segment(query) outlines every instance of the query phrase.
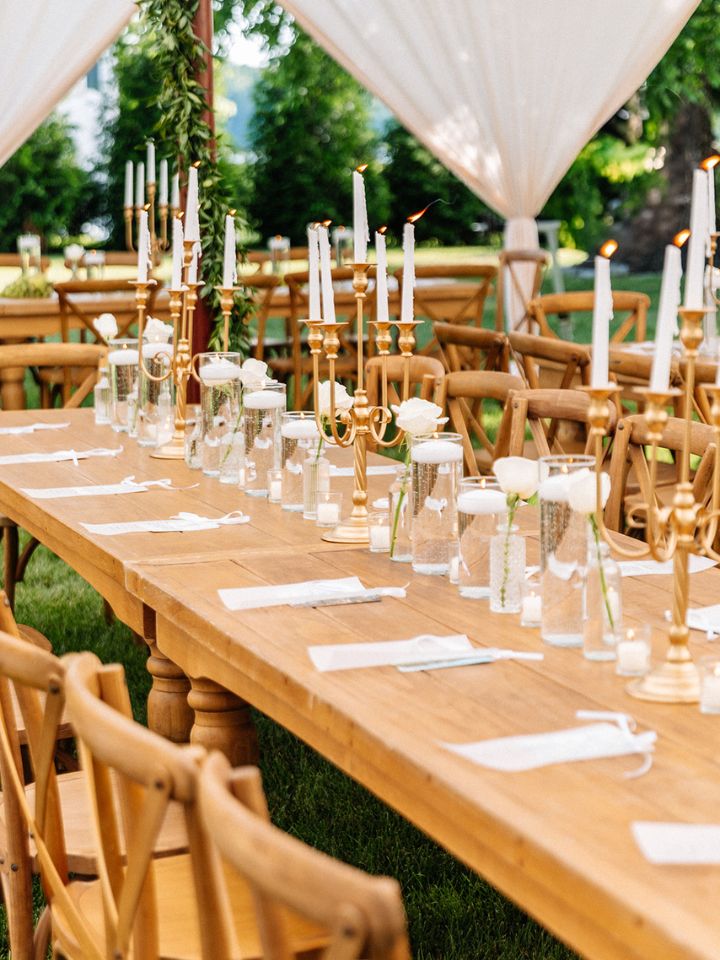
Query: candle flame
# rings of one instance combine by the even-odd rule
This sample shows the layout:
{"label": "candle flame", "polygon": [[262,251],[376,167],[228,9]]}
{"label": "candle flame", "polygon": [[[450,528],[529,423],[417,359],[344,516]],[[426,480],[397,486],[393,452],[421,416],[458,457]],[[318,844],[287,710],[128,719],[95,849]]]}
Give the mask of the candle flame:
{"label": "candle flame", "polygon": [[230,209],[229,211],[229,215],[232,217],[234,217],[235,216],[237,212],[236,209]]}
{"label": "candle flame", "polygon": [[607,259],[611,258],[618,248],[618,242],[613,239],[610,239],[603,243],[599,250],[599,254]]}
{"label": "candle flame", "polygon": [[184,212],[183,210],[179,210],[176,215],[176,218],[181,221],[184,216]]}
{"label": "candle flame", "polygon": [[275,235],[275,240],[282,240],[282,235],[278,234]]}
{"label": "candle flame", "polygon": [[680,248],[683,246],[688,239],[690,235],[690,230],[686,228],[676,234],[673,239],[673,244]]}
{"label": "candle flame", "polygon": [[700,164],[701,168],[707,171],[713,170],[713,169],[720,161],[720,155],[714,154],[704,158]]}
{"label": "candle flame", "polygon": [[386,233],[387,229],[387,225],[384,225],[379,228],[378,227],[377,233],[384,235]]}
{"label": "candle flame", "polygon": [[325,228],[329,227],[332,222],[331,218],[326,220],[319,222],[319,226],[325,227]]}
{"label": "candle flame", "polygon": [[149,211],[150,207],[150,205],[151,204],[147,203],[143,206],[143,210],[148,211]]}
{"label": "candle flame", "polygon": [[369,164],[365,163],[360,165],[355,168],[357,172],[361,174],[364,173],[368,166],[368,165]]}
{"label": "candle flame", "polygon": [[429,203],[426,207],[415,213],[407,217],[407,222],[414,223],[418,221],[426,212],[433,203]]}
{"label": "candle flame", "polygon": [[635,633],[634,629],[630,628],[627,631],[626,635],[626,639],[630,641],[634,640],[635,634]]}
{"label": "candle flame", "polygon": [[192,164],[193,167],[200,169],[198,168],[201,166],[201,162],[199,159]]}

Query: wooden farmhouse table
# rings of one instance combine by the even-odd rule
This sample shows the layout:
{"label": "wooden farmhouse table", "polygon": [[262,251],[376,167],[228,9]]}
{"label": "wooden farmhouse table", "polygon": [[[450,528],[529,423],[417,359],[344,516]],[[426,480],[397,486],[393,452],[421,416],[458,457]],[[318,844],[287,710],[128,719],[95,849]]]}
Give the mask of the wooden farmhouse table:
{"label": "wooden farmhouse table", "polygon": [[[187,738],[223,749],[238,763],[256,755],[247,703],[274,718],[417,825],[584,956],[622,960],[716,960],[720,955],[720,867],[654,867],[637,850],[630,831],[631,820],[714,822],[720,821],[720,718],[701,716],[697,707],[660,705],[632,700],[610,664],[586,662],[579,651],[543,647],[537,630],[520,628],[517,617],[491,614],[485,602],[464,600],[445,579],[413,575],[410,568],[358,547],[325,544],[313,524],[186,470],[183,464],[154,460],[129,440],[92,425],[90,410],[2,414],[0,426],[43,420],[70,420],[68,430],[0,438],[1,453],[126,445],[122,457],[43,465],[0,466],[0,508],[66,560],[110,601],[120,618],[148,640],[153,684],[148,713],[152,725],[177,740]],[[635,780],[622,776],[639,765],[638,756],[558,765],[516,774],[486,770],[448,751],[443,744],[572,727],[577,709],[624,711],[658,735],[652,770]],[[446,634],[465,632],[475,644],[544,652],[540,662],[511,662],[406,674],[389,667],[326,673],[316,672],[305,649],[311,644],[401,639],[424,633]],[[219,601],[217,589],[358,574],[367,586],[408,584],[406,600],[384,598],[380,603],[314,608],[273,608],[231,613]],[[253,518],[250,524],[197,533],[96,537],[78,523],[168,517],[183,509],[213,517],[240,507]],[[199,479],[198,487],[173,492],[155,489],[129,496],[33,501],[18,488],[118,481],[130,473],[138,480],[167,477],[184,486]],[[664,652],[664,611],[670,604],[670,577],[648,576],[625,579],[625,622],[653,624],[655,656]],[[716,602],[720,572],[713,569],[691,575],[691,604]],[[520,510],[532,563],[538,555],[536,511]],[[695,656],[712,649],[702,634],[691,634]],[[389,477],[372,478],[371,498],[382,495]],[[333,483],[349,496],[350,480]]]}

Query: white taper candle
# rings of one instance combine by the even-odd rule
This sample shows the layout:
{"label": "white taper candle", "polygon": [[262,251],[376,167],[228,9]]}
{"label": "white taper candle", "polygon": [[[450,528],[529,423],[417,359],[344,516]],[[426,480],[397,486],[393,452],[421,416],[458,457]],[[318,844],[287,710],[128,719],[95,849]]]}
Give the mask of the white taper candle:
{"label": "white taper candle", "polygon": [[147,182],[148,184],[156,182],[155,148],[155,143],[151,140],[146,142],[147,172]]}
{"label": "white taper candle", "polygon": [[414,319],[414,292],[415,280],[414,257],[414,224],[406,221],[403,232],[403,264],[401,310],[401,322],[410,324]]}
{"label": "white taper candle", "polygon": [[182,222],[179,217],[174,217],[173,222],[172,245],[172,267],[171,290],[180,290],[182,286],[183,250],[183,233]]}
{"label": "white taper candle", "polygon": [[144,209],[140,211],[139,227],[137,277],[138,281],[142,282],[146,282],[148,278],[148,269],[150,265],[150,238],[148,226],[148,212]]}
{"label": "white taper candle", "polygon": [[307,230],[309,256],[308,293],[309,302],[308,307],[308,319],[315,320],[320,320],[322,316],[320,302],[320,283],[318,227],[310,226]]}
{"label": "white taper candle", "polygon": [[388,322],[389,318],[388,291],[387,286],[387,269],[386,238],[384,232],[376,231],[375,236],[376,264],[376,322]]}
{"label": "white taper candle", "polygon": [[125,167],[124,201],[124,206],[127,208],[132,207],[133,203],[133,161],[127,161]]}
{"label": "white taper candle", "polygon": [[137,164],[136,171],[135,205],[141,207],[145,204],[145,164],[141,161]]}
{"label": "white taper candle", "polygon": [[168,163],[167,159],[161,159],[159,167],[159,204],[166,207],[168,203]]}
{"label": "white taper candle", "polygon": [[179,173],[176,172],[173,176],[172,181],[171,206],[174,211],[179,211],[180,207],[180,196],[179,177]]}
{"label": "white taper candle", "polygon": [[199,217],[198,168],[194,165],[189,168],[188,177],[187,196],[184,231],[185,239],[189,241],[199,242],[200,238]]}
{"label": "white taper candle", "polygon": [[610,279],[610,260],[598,254],[595,258],[594,300],[593,312],[591,386],[598,389],[604,388],[608,385],[609,333],[610,319],[613,313],[611,284]]}
{"label": "white taper candle", "polygon": [[685,280],[684,305],[686,309],[702,309],[704,305],[704,293],[703,289],[708,228],[707,218],[708,210],[708,173],[702,169],[695,169],[693,175],[690,230]]}
{"label": "white taper candle", "polygon": [[666,246],[665,252],[655,339],[655,348],[650,381],[650,389],[658,393],[668,390],[673,338],[680,301],[680,284],[682,275],[681,254],[680,248],[673,243]]}
{"label": "white taper candle", "polygon": [[354,212],[353,231],[354,253],[354,263],[359,264],[367,262],[367,247],[369,239],[369,231],[364,180],[362,173],[365,168],[364,166],[353,171],[353,190]]}
{"label": "white taper candle", "polygon": [[230,288],[234,286],[237,278],[236,267],[236,244],[235,221],[233,213],[228,213],[225,219],[224,256],[223,271],[223,287]]}
{"label": "white taper candle", "polygon": [[323,318],[325,322],[335,323],[335,314],[334,295],[331,271],[331,257],[328,230],[326,226],[319,226],[318,231],[319,248],[320,254],[322,295]]}

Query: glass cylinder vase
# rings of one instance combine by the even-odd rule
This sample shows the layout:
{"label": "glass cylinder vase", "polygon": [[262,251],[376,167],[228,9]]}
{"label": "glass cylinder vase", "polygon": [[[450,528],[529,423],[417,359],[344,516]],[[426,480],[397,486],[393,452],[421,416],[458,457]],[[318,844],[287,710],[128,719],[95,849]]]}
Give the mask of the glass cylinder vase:
{"label": "glass cylinder vase", "polygon": [[303,519],[310,520],[317,520],[317,512],[318,494],[328,493],[330,488],[330,462],[324,457],[314,455],[305,459],[303,463]]}
{"label": "glass cylinder vase", "polygon": [[208,352],[200,354],[198,360],[198,375],[201,383],[200,394],[202,417],[202,468],[205,475],[213,477],[220,476],[220,446],[227,433],[236,434],[241,430],[241,419],[242,415],[240,370],[241,358],[239,353]]}
{"label": "glass cylinder vase", "polygon": [[490,595],[490,545],[498,523],[498,518],[506,512],[506,497],[500,490],[498,482],[482,477],[469,477],[461,480],[458,498],[458,522],[459,546],[457,583],[460,595],[472,599],[487,599]]}
{"label": "glass cylinder vase", "polygon": [[107,364],[100,364],[98,371],[98,378],[93,390],[94,402],[94,420],[97,425],[105,425],[110,423],[111,405],[112,395],[110,383],[109,370]]}
{"label": "glass cylinder vase", "polygon": [[412,562],[412,544],[411,539],[412,517],[412,477],[411,464],[403,464],[396,469],[396,477],[389,490],[390,536],[390,559],[396,562],[408,563]]}
{"label": "glass cylinder vase", "polygon": [[285,384],[273,382],[267,384],[261,389],[243,393],[243,415],[246,467],[244,491],[248,495],[258,497],[266,497],[268,492],[267,483],[268,471],[279,468],[281,453],[280,445],[281,435],[281,416],[286,406],[286,391]]}
{"label": "glass cylinder vase", "polygon": [[433,575],[448,575],[451,558],[456,554],[458,533],[457,522],[457,494],[462,472],[463,449],[460,434],[444,433],[414,439],[411,448],[412,480],[412,566],[417,573]]}
{"label": "glass cylinder vase", "polygon": [[132,408],[133,398],[137,397],[138,360],[139,356],[137,339],[122,338],[109,341],[108,363],[110,372],[111,400],[110,420],[112,429],[117,432],[128,432],[129,413]]}
{"label": "glass cylinder vase", "polygon": [[506,519],[496,525],[496,532],[490,543],[490,560],[489,565],[490,587],[490,611],[498,613],[520,613],[522,604],[526,549],[524,536],[519,535],[517,525],[509,524]]}
{"label": "glass cylinder vase", "polygon": [[589,660],[607,661],[616,659],[616,645],[621,637],[622,623],[621,584],[620,569],[616,561],[611,557],[608,543],[597,542],[591,531],[588,540],[584,595],[583,654]]}
{"label": "glass cylinder vase", "polygon": [[587,456],[559,456],[540,458],[541,482],[539,488],[541,553],[540,558],[542,595],[543,599],[541,637],[547,644],[563,647],[583,647],[583,592],[585,567],[587,556],[587,517],[571,509],[569,502],[569,488],[572,475],[581,469],[594,469],[594,458]]}
{"label": "glass cylinder vase", "polygon": [[281,418],[282,509],[294,512],[302,512],[304,508],[303,477],[303,463],[313,453],[317,453],[320,438],[313,411],[291,411],[282,413]]}
{"label": "glass cylinder vase", "polygon": [[172,362],[172,345],[164,342],[144,343],[142,350],[143,364],[139,367],[138,382],[137,437],[140,446],[157,447],[169,442],[174,433],[174,404],[172,375],[167,375]]}

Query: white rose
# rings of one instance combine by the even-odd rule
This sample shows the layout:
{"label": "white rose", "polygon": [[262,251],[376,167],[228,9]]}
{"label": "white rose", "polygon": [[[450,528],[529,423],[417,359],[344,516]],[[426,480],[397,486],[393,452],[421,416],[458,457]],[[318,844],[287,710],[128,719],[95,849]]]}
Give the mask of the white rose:
{"label": "white rose", "polygon": [[426,400],[418,398],[412,398],[402,402],[399,406],[393,405],[392,410],[396,416],[396,423],[398,427],[411,436],[423,436],[435,432],[440,424],[446,423],[448,418],[442,418],[442,408],[438,405]]}
{"label": "white rose", "polygon": [[[320,383],[318,390],[318,396],[319,414],[324,417],[330,417],[331,413],[331,399],[330,395],[331,381],[325,381]],[[335,382],[335,408],[337,413],[349,411],[352,408],[354,400],[348,393],[344,385]]]}
{"label": "white rose", "polygon": [[70,244],[64,248],[65,258],[71,262],[76,262],[80,260],[84,253],[84,247],[79,244]]}
{"label": "white rose", "polygon": [[173,326],[153,317],[148,317],[145,324],[143,333],[144,339],[149,342],[162,343],[168,343],[173,334]]}
{"label": "white rose", "polygon": [[104,313],[93,320],[93,326],[100,336],[106,340],[116,337],[118,332],[118,327],[116,319],[111,313]]}
{"label": "white rose", "polygon": [[[596,473],[584,467],[571,475],[568,492],[568,501],[571,509],[582,514],[589,515],[596,512],[597,505],[596,482]],[[605,506],[609,497],[611,484],[609,475],[601,472],[601,507]]]}
{"label": "white rose", "polygon": [[268,365],[264,362],[253,358],[249,358],[244,361],[240,370],[240,378],[244,388],[250,390],[262,389],[267,384],[267,375]]}
{"label": "white rose", "polygon": [[512,456],[497,459],[493,465],[493,472],[503,492],[507,495],[517,495],[520,499],[527,500],[535,494],[538,488],[539,479],[538,463],[527,458]]}

